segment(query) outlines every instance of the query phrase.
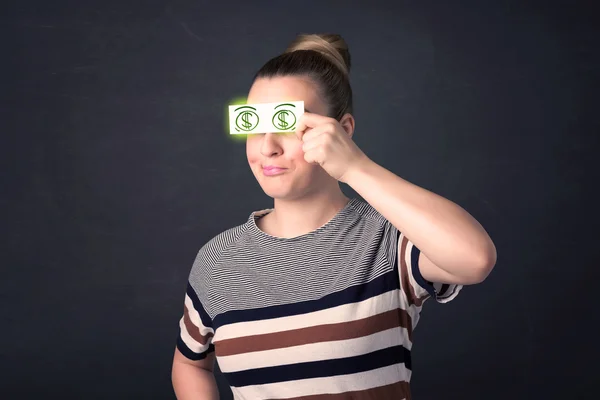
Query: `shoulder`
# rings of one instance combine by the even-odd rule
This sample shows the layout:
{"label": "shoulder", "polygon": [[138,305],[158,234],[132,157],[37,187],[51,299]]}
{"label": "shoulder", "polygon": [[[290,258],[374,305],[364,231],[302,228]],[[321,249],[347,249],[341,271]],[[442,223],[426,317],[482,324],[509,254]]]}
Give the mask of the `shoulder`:
{"label": "shoulder", "polygon": [[[366,201],[357,198],[352,202],[350,207],[352,215],[349,221],[349,225],[358,235],[352,238],[353,243],[361,243],[363,248],[378,249],[379,255],[387,259],[389,264],[393,265],[400,233],[385,217]],[[352,235],[346,235],[350,238]]]}
{"label": "shoulder", "polygon": [[359,198],[355,198],[350,204],[349,208],[351,213],[353,217],[361,220],[369,224],[377,226],[383,228],[389,228],[390,224],[388,220],[382,215],[371,205],[367,202]]}
{"label": "shoulder", "polygon": [[207,275],[213,267],[219,263],[221,258],[225,251],[236,243],[248,230],[248,222],[244,223],[228,229],[216,235],[199,248],[191,270],[190,278],[193,278]]}

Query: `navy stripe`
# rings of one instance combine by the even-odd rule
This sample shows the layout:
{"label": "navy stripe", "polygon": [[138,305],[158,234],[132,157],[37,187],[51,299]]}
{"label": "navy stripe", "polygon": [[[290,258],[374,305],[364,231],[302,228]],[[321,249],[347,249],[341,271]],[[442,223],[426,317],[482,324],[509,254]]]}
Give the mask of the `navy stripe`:
{"label": "navy stripe", "polygon": [[203,325],[206,327],[213,328],[213,324],[211,319],[205,310],[197,296],[196,292],[188,281],[187,287],[186,291],[192,302],[195,310],[198,312]]}
{"label": "navy stripe", "polygon": [[451,297],[455,294],[458,289],[460,285],[449,285],[449,289],[451,290],[446,290],[446,291],[443,295],[439,295],[438,298],[443,299],[445,299]]}
{"label": "navy stripe", "polygon": [[[395,256],[394,262],[394,266],[395,272],[399,279],[400,275],[400,245],[401,235],[402,233],[398,230],[397,229],[396,233]],[[398,280],[398,281],[400,285],[400,280]]]}
{"label": "navy stripe", "polygon": [[302,302],[280,305],[256,309],[242,310],[233,310],[216,316],[213,321],[215,328],[232,323],[254,321],[289,316],[299,315],[331,308],[338,306],[361,301],[377,296],[392,290],[397,290],[398,286],[394,271],[390,271],[365,284],[352,286],[346,289],[330,294],[319,299]]}
{"label": "navy stripe", "polygon": [[439,296],[440,296],[444,297],[447,293],[446,293],[450,287],[450,285],[448,284],[443,284],[439,292]]}
{"label": "navy stripe", "polygon": [[191,350],[183,341],[180,335],[177,340],[177,347],[180,352],[185,356],[191,360],[198,361],[196,360],[201,360],[206,358],[208,354],[215,351],[214,346],[211,342],[207,350],[201,353],[196,353]]}
{"label": "navy stripe", "polygon": [[334,374],[341,375],[363,372],[396,364],[403,363],[408,369],[412,369],[410,351],[402,346],[394,346],[363,355],[354,357],[284,365],[280,366],[260,368],[244,371],[223,374],[232,387],[241,387],[251,385],[257,385],[313,378],[330,377]]}
{"label": "navy stripe", "polygon": [[437,294],[433,285],[428,283],[423,277],[420,270],[418,263],[419,257],[421,253],[419,249],[413,244],[411,252],[411,268],[413,276],[416,282],[422,287],[427,290],[427,291],[433,298],[437,298]]}

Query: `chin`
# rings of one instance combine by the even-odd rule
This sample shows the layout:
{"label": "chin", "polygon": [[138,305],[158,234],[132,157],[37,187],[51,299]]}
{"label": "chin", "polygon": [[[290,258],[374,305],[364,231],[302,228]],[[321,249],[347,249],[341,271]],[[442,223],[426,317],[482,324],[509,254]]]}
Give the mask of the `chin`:
{"label": "chin", "polygon": [[275,185],[261,185],[264,193],[268,196],[274,199],[286,200],[290,200],[299,196],[298,191],[292,190],[286,190],[285,188],[281,188],[273,187]]}
{"label": "chin", "polygon": [[281,184],[281,182],[270,182],[258,181],[264,193],[268,196],[274,199],[285,200],[293,200],[302,197],[307,192],[306,188],[302,188],[295,185],[285,184]]}

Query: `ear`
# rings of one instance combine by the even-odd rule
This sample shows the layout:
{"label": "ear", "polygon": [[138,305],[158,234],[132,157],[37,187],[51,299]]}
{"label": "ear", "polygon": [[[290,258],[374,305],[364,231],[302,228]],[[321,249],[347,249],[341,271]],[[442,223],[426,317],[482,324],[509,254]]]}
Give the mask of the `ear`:
{"label": "ear", "polygon": [[355,122],[354,118],[351,114],[347,113],[340,120],[340,124],[344,129],[348,135],[352,138],[355,128]]}

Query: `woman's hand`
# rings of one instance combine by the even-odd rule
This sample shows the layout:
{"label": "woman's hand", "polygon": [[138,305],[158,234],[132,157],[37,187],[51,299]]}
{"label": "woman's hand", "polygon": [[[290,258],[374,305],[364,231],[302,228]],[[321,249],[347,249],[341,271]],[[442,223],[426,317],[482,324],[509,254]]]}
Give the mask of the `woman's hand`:
{"label": "woman's hand", "polygon": [[361,163],[367,161],[366,155],[360,150],[340,123],[336,119],[316,114],[306,112],[300,117],[296,131],[297,136],[303,143],[302,148],[304,152],[304,157],[307,162],[318,164],[331,176],[339,181],[343,182],[349,171],[356,167]]}

